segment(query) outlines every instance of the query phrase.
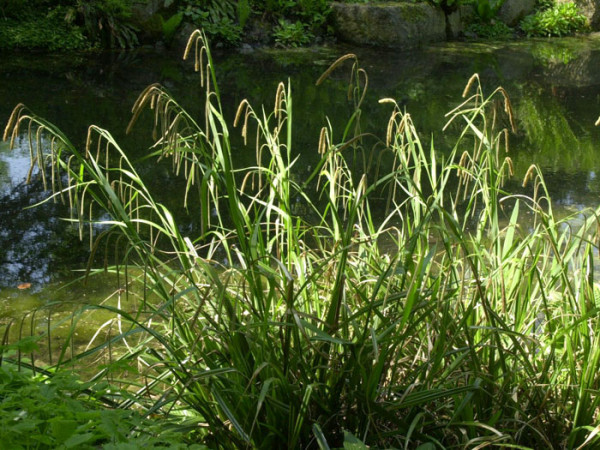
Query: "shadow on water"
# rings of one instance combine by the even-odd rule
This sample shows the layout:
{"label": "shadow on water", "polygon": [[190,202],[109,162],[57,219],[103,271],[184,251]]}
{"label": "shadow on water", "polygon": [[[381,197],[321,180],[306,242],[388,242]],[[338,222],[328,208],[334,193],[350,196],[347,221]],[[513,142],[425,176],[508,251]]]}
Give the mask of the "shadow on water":
{"label": "shadow on water", "polygon": [[[511,140],[511,156],[515,163],[515,178],[522,177],[531,163],[537,163],[544,169],[554,204],[574,209],[597,205],[600,188],[600,133],[594,126],[600,108],[600,37],[592,36],[588,38],[491,44],[456,43],[435,45],[411,52],[381,51],[343,47],[285,51],[268,50],[214,55],[227,118],[232,123],[238,103],[246,97],[257,108],[262,104],[271,110],[277,83],[291,79],[294,107],[294,151],[302,156],[295,168],[300,175],[316,162],[320,128],[330,120],[334,131],[334,140],[339,139],[353,107],[346,97],[350,69],[337,69],[321,87],[314,82],[336,57],[354,51],[369,75],[369,91],[364,107],[362,129],[383,137],[390,109],[377,103],[380,98],[391,97],[410,113],[425,142],[433,135],[436,148],[442,152],[450,149],[456,137],[452,130],[442,134],[446,113],[459,103],[465,83],[474,72],[479,73],[488,93],[500,84],[509,92],[517,115],[518,133]],[[0,70],[0,121],[3,127],[16,103],[25,103],[32,111],[57,125],[77,145],[83,145],[88,125],[95,124],[110,130],[131,158],[136,159],[146,155],[151,142],[152,119],[148,113],[129,135],[125,135],[131,108],[138,94],[149,84],[158,82],[164,85],[193,116],[201,117],[203,106],[198,74],[194,73],[191,64],[178,57],[143,51],[86,55],[2,55]],[[45,197],[40,182],[25,183],[29,166],[29,154],[19,145],[12,151],[2,142],[0,151],[0,298],[13,298],[19,283],[32,283],[32,292],[37,292],[46,285],[70,279],[72,270],[83,266],[88,254],[88,241],[80,242],[76,231],[59,218],[68,216],[68,211],[59,204],[48,203],[36,208],[27,208]],[[139,170],[152,178],[165,203],[179,196],[180,184],[164,166],[146,161]],[[243,147],[241,138],[235,141],[240,163],[252,162],[255,149]]]}

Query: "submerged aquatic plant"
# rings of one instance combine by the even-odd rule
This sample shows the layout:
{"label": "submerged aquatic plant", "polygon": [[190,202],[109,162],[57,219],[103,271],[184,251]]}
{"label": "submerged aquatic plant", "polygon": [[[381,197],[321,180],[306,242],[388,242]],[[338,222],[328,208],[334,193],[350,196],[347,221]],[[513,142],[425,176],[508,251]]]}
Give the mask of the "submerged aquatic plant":
{"label": "submerged aquatic plant", "polygon": [[[174,172],[185,180],[182,202],[199,216],[199,235],[185,236],[167,206],[159,204],[128,157],[107,131],[91,125],[85,149],[80,151],[57,129],[19,104],[9,120],[3,139],[14,139],[24,130],[30,137],[32,163],[55,198],[68,202],[73,212],[71,219],[82,231],[88,226],[94,253],[105,241],[120,249],[118,297],[141,296],[134,310],[117,304],[87,305],[65,322],[69,331],[56,355],[46,362],[45,374],[102,360],[103,366],[90,377],[89,390],[105,378],[121,390],[112,394],[119,407],[139,409],[147,416],[163,415],[174,420],[194,441],[221,448],[327,448],[346,444],[412,448],[476,447],[571,448],[597,444],[597,374],[600,359],[599,322],[594,273],[598,234],[597,212],[591,211],[578,227],[555,218],[541,172],[533,165],[523,181],[532,187],[530,196],[508,194],[503,187],[513,168],[506,153],[508,133],[516,125],[511,103],[502,87],[485,97],[478,75],[468,80],[464,102],[448,114],[448,126],[463,130],[449,156],[424,146],[409,116],[391,98],[380,101],[392,108],[385,138],[368,147],[373,137],[362,132],[359,119],[368,79],[354,54],[339,58],[318,82],[325,85],[329,74],[349,61],[353,63],[349,94],[356,108],[338,143],[329,125],[322,129],[318,150],[322,157],[308,178],[299,182],[292,174],[297,157],[292,150],[293,115],[291,83],[278,85],[273,110],[256,110],[244,99],[233,121],[245,139],[255,143],[257,165],[239,168],[222,108],[210,50],[201,32],[192,34],[184,56],[192,55],[206,90],[204,118],[192,118],[160,85],[152,85],[142,92],[134,107],[132,124],[147,108],[153,109],[157,138],[152,155],[171,160]],[[89,311],[111,313],[84,349],[74,345],[77,324]],[[34,313],[11,328],[23,336],[28,330],[48,343],[49,359],[53,353],[51,336],[59,326],[49,317],[42,330]],[[364,155],[379,161],[378,170],[355,173],[353,159]],[[14,337],[9,325],[4,334],[5,345]],[[41,146],[42,135],[51,139],[49,148]],[[524,212],[534,219],[522,225]],[[92,226],[105,225],[95,236]],[[33,351],[28,363],[36,367]]]}

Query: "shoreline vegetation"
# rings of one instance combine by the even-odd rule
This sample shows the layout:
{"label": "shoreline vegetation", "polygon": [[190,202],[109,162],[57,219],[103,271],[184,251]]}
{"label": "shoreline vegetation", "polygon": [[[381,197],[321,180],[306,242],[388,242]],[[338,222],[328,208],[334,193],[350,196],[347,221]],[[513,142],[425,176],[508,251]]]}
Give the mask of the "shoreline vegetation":
{"label": "shoreline vegetation", "polygon": [[[4,326],[0,378],[3,444],[23,447],[163,448],[169,445],[194,448],[461,448],[578,449],[598,446],[598,377],[600,362],[600,290],[596,275],[600,224],[598,209],[579,212],[576,217],[556,218],[540,169],[532,164],[522,181],[527,193],[507,193],[504,182],[513,175],[507,142],[517,126],[509,97],[501,87],[486,95],[477,73],[468,80],[461,104],[447,114],[447,127],[460,132],[450,154],[438,154],[434,141],[422,142],[409,116],[391,98],[379,101],[391,114],[384,130],[363,130],[361,105],[367,93],[368,75],[353,53],[338,58],[317,81],[321,89],[331,87],[333,71],[352,71],[347,95],[355,108],[339,138],[326,123],[314,148],[321,160],[307,178],[294,176],[292,82],[278,84],[272,108],[255,109],[244,99],[232,124],[222,114],[218,84],[206,36],[196,30],[188,41],[185,56],[193,59],[206,93],[203,117],[192,117],[158,84],[144,89],[133,108],[132,128],[143,113],[155,117],[156,142],[148,157],[167,160],[185,185],[180,200],[199,222],[198,235],[183,235],[168,206],[158,203],[132,162],[107,130],[91,125],[85,148],[76,148],[57,128],[18,104],[4,130],[4,141],[30,136],[32,173],[42,178],[50,198],[70,205],[71,219],[96,253],[118,247],[120,259],[112,266],[89,273],[115,273],[118,283],[112,302],[78,307],[72,314],[59,316],[48,305]],[[239,132],[256,151],[256,164],[240,168],[229,136]],[[85,327],[85,314],[104,314],[107,320],[82,343],[77,336]],[[68,398],[67,408],[55,407]]]}
{"label": "shoreline vegetation", "polygon": [[[26,0],[18,2],[0,0],[0,51],[62,51],[135,48],[141,45],[172,47],[184,46],[190,33],[196,28],[203,29],[214,45],[233,48],[239,47],[268,46],[291,48],[335,42],[337,32],[332,20],[332,0],[303,0],[296,2],[281,0],[167,0],[153,3],[128,0],[71,0],[60,2],[53,0]],[[519,22],[510,26],[500,20],[498,14],[505,0],[405,0],[397,2],[383,2],[384,5],[426,3],[446,14],[447,19],[460,6],[469,11],[465,29],[454,33],[453,38],[468,40],[487,39],[511,39],[524,36],[565,36],[589,31],[590,27],[586,18],[573,2],[556,2],[552,0],[537,0],[534,11]],[[376,6],[382,2],[361,0],[357,2],[342,2]]]}

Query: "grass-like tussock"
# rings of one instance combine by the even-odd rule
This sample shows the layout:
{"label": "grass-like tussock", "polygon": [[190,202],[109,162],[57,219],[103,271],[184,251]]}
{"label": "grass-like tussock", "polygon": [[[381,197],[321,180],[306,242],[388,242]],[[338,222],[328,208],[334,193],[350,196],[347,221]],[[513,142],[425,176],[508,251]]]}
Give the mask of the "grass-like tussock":
{"label": "grass-like tussock", "polygon": [[[205,115],[199,121],[188,115],[165,90],[155,84],[143,91],[133,109],[134,121],[147,107],[154,111],[157,135],[154,156],[171,159],[174,171],[186,179],[182,200],[201,222],[199,236],[185,236],[167,207],[157,202],[132,163],[107,131],[91,125],[85,150],[79,152],[58,129],[18,105],[10,119],[3,138],[10,139],[24,130],[31,136],[32,163],[57,198],[69,203],[78,226],[106,225],[90,244],[96,252],[103,244],[120,248],[118,271],[128,289],[118,295],[139,295],[139,307],[131,311],[117,304],[89,305],[84,311],[101,310],[114,314],[83,349],[72,345],[79,314],[69,321],[71,329],[45,374],[103,360],[89,387],[106,378],[122,390],[112,394],[111,404],[170,419],[193,440],[215,448],[324,448],[363,443],[380,448],[577,448],[597,445],[598,418],[599,314],[594,274],[598,237],[598,211],[590,211],[577,226],[554,217],[541,172],[532,165],[523,182],[532,187],[531,196],[512,195],[502,187],[513,166],[505,151],[508,131],[499,124],[515,125],[510,101],[502,87],[485,97],[477,75],[469,80],[462,104],[448,114],[448,126],[463,127],[452,153],[440,158],[432,145],[424,146],[408,115],[389,98],[380,102],[391,110],[389,123],[372,151],[364,151],[368,136],[360,128],[361,105],[369,79],[353,54],[340,58],[323,76],[353,62],[349,94],[356,108],[339,142],[332,141],[333,131],[325,125],[319,142],[320,162],[305,180],[294,177],[292,101],[291,85],[279,84],[272,111],[254,109],[244,100],[234,122],[256,144],[256,166],[238,167],[221,104],[210,52],[202,33],[195,32],[185,53],[193,54],[206,91]],[[350,168],[361,158],[380,161],[374,170],[356,174]],[[39,340],[51,346],[52,319]],[[42,135],[52,138],[50,149],[38,145]],[[30,320],[11,326],[22,331]],[[5,345],[12,334],[6,327]]]}

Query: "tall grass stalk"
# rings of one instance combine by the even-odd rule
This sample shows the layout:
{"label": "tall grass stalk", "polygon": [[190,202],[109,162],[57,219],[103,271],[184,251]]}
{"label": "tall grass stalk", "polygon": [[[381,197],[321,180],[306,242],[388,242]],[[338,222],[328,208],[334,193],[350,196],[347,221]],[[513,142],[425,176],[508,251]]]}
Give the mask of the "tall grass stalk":
{"label": "tall grass stalk", "polygon": [[[354,54],[338,59],[318,82],[326,87],[328,75],[348,61],[353,61],[350,91],[356,107],[340,142],[332,142],[333,129],[324,126],[318,147],[320,162],[303,184],[294,177],[292,83],[278,85],[272,110],[256,110],[244,99],[232,123],[256,146],[256,166],[239,167],[222,106],[210,50],[202,33],[192,34],[185,56],[193,55],[207,93],[203,120],[194,119],[158,84],[145,89],[133,107],[133,121],[148,108],[154,111],[157,139],[153,155],[172,160],[174,171],[186,180],[181,202],[200,217],[200,234],[185,236],[167,206],[157,202],[128,157],[108,132],[92,125],[84,151],[79,151],[57,128],[18,105],[9,121],[3,139],[14,139],[22,132],[29,134],[33,165],[54,193],[52,197],[69,203],[78,227],[109,226],[91,242],[94,251],[107,241],[119,246],[121,259],[112,269],[120,275],[119,295],[140,296],[139,306],[132,310],[109,304],[84,306],[74,317],[61,351],[46,362],[47,373],[100,360],[105,366],[89,378],[96,384],[105,378],[122,390],[113,399],[123,408],[140,408],[149,416],[162,415],[175,419],[192,440],[217,448],[329,448],[361,441],[371,446],[405,448],[578,448],[598,446],[599,293],[595,276],[599,224],[597,211],[587,211],[583,220],[555,218],[541,171],[533,165],[523,181],[531,188],[531,196],[506,193],[504,183],[512,174],[512,160],[506,155],[508,134],[517,125],[507,93],[500,87],[487,97],[476,74],[468,83],[464,102],[448,114],[448,127],[462,130],[451,153],[443,155],[421,141],[409,115],[390,98],[380,102],[392,110],[384,138],[376,141],[378,169],[355,173],[355,160],[374,137],[361,131],[360,116],[368,79]],[[111,314],[103,329],[98,329],[84,349],[73,344],[78,321],[91,311]],[[31,333],[49,337],[56,324],[40,330],[31,314]],[[50,137],[50,148],[41,146],[41,136]],[[14,333],[7,329],[3,342],[8,345]]]}

